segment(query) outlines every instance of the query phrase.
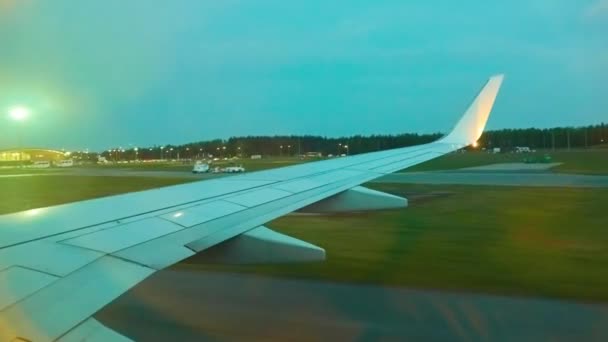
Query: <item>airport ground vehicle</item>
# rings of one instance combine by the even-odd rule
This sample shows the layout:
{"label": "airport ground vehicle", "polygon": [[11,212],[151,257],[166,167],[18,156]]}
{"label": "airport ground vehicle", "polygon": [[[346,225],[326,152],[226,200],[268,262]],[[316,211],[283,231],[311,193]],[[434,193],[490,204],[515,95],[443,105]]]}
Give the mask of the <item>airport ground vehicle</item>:
{"label": "airport ground vehicle", "polygon": [[245,168],[241,166],[230,166],[223,169],[223,172],[228,173],[240,173],[245,172]]}
{"label": "airport ground vehicle", "polygon": [[74,166],[74,161],[70,159],[66,160],[62,160],[54,162],[53,165],[56,167],[64,168],[66,167],[70,167]]}
{"label": "airport ground vehicle", "polygon": [[49,168],[51,165],[52,164],[48,161],[36,161],[27,167],[32,168]]}
{"label": "airport ground vehicle", "polygon": [[205,163],[196,163],[193,168],[192,171],[192,173],[206,173],[210,171],[210,169],[209,164]]}

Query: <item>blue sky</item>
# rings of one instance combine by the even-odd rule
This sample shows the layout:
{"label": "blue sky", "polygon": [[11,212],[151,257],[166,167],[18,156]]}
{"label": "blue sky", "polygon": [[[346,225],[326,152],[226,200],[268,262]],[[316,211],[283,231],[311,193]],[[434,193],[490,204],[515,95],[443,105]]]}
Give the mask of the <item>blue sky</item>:
{"label": "blue sky", "polygon": [[[422,1],[383,0],[349,1],[220,0],[182,1],[141,0],[71,1],[0,0],[0,111],[0,148],[16,145],[19,133],[24,145],[74,149],[103,149],[115,146],[179,143],[238,135],[310,134],[332,136],[360,134],[448,131],[489,75],[500,72],[507,75],[488,128],[544,127],[598,123],[608,118],[606,87],[608,73],[608,0]],[[5,119],[5,109],[18,103],[32,108],[30,121],[18,124]]]}

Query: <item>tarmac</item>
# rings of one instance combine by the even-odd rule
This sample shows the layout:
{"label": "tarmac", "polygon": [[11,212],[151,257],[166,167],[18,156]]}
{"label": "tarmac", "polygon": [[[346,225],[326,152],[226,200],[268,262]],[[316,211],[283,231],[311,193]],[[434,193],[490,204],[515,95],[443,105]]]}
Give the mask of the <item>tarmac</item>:
{"label": "tarmac", "polygon": [[[597,175],[564,174],[549,172],[550,167],[556,164],[497,164],[476,168],[471,168],[449,171],[415,172],[408,172],[388,174],[373,181],[383,183],[437,184],[470,185],[506,186],[561,187],[574,187],[597,188],[608,187],[608,176]],[[6,174],[0,174],[0,178],[46,176],[68,175],[81,176],[119,177],[163,177],[172,178],[209,179],[230,176],[229,174],[195,174],[185,171],[146,171],[127,169],[80,168],[64,169],[45,172]]]}
{"label": "tarmac", "polygon": [[608,306],[554,300],[510,297],[468,293],[446,292],[316,281],[275,278],[251,275],[195,271],[178,267],[159,272],[124,295],[97,314],[97,318],[109,327],[137,341],[215,341],[219,340],[270,341],[420,341],[549,341],[608,341]]}
{"label": "tarmac", "polygon": [[419,172],[395,173],[384,176],[372,182],[391,183],[428,184],[476,185],[495,186],[514,186],[537,187],[570,187],[601,188],[608,187],[608,176],[578,175],[570,174],[519,172],[495,172],[449,171]]}

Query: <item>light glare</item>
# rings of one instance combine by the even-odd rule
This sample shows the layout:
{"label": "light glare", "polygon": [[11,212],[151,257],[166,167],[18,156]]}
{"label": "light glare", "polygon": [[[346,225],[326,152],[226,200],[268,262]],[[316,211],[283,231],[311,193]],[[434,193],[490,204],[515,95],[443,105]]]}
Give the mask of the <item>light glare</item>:
{"label": "light glare", "polygon": [[16,121],[22,121],[26,120],[29,116],[31,111],[27,108],[22,106],[16,106],[9,109],[9,114],[10,118]]}

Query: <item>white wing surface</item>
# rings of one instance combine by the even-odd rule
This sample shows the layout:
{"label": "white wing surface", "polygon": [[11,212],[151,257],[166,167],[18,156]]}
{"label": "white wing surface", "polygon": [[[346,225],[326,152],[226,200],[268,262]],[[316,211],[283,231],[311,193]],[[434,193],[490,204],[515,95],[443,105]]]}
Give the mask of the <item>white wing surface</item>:
{"label": "white wing surface", "polygon": [[402,207],[407,204],[405,199],[359,187],[364,183],[387,174],[421,163],[472,144],[479,138],[484,128],[503,78],[499,74],[489,80],[450,134],[435,142],[418,146],[375,152],[223,178],[73,203],[0,216],[0,341],[124,341],[129,339],[90,318],[100,309],[156,271],[199,253],[210,262],[228,262],[233,263],[323,260],[323,249],[262,227],[267,222],[297,210],[322,212]]}

